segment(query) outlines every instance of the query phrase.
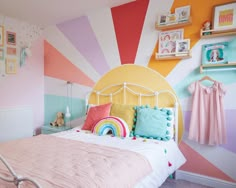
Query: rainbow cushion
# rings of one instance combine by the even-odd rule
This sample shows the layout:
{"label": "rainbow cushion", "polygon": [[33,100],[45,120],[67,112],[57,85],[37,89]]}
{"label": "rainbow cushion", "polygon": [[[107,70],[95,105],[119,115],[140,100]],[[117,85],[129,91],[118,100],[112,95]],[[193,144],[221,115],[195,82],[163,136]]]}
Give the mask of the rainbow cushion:
{"label": "rainbow cushion", "polygon": [[106,135],[110,130],[112,134],[113,135],[119,137],[128,137],[129,135],[129,129],[127,123],[122,119],[118,117],[112,116],[108,116],[98,121],[95,125],[92,131],[94,133],[100,136],[102,135]]}

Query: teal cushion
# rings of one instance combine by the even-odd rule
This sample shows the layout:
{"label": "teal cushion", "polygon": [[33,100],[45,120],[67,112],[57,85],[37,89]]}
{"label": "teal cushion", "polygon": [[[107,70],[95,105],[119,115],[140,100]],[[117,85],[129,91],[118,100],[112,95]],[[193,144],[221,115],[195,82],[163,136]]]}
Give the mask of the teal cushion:
{"label": "teal cushion", "polygon": [[134,130],[134,136],[138,136],[148,138],[152,138],[160,140],[169,140],[170,138],[169,133],[170,135],[170,131],[168,131],[169,121],[170,117],[166,110],[161,109],[163,110],[156,108],[158,107],[151,108],[148,106],[142,106],[136,108],[136,122]]}

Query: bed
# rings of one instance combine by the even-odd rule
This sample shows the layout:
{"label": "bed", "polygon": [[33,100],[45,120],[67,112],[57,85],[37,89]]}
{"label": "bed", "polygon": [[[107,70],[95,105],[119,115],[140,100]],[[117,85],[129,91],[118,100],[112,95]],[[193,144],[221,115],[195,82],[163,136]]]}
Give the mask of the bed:
{"label": "bed", "polygon": [[[0,153],[11,167],[15,179],[14,183],[4,181],[0,178],[0,183],[1,187],[8,188],[15,187],[19,178],[18,174],[26,177],[24,183],[20,183],[22,187],[36,187],[49,188],[56,187],[71,188],[84,187],[88,188],[101,187],[119,187],[152,188],[161,186],[165,180],[187,161],[177,146],[181,139],[182,129],[182,115],[178,100],[172,88],[161,75],[154,71],[145,67],[134,65],[123,65],[112,70],[106,74],[100,79],[86,98],[86,109],[87,113],[83,124],[77,126],[73,129],[50,135],[42,135],[0,143]],[[3,164],[0,164],[0,177],[5,177],[9,179],[11,175]]]}

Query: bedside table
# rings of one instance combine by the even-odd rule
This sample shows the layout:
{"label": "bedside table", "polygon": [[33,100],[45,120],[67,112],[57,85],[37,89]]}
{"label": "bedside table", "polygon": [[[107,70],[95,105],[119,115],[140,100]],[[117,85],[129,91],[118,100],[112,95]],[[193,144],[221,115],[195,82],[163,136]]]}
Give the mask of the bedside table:
{"label": "bedside table", "polygon": [[63,131],[65,131],[71,129],[71,127],[67,126],[60,126],[60,127],[48,125],[43,125],[41,128],[41,134],[50,134],[57,133]]}

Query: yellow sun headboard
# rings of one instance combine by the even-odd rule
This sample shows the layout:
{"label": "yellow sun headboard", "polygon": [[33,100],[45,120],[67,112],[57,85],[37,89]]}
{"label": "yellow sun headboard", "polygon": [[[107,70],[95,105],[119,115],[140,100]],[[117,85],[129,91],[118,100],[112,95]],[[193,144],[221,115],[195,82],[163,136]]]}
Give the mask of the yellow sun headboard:
{"label": "yellow sun headboard", "polygon": [[113,69],[107,73],[97,82],[92,91],[88,97],[88,104],[103,104],[108,102],[112,102],[118,104],[145,105],[147,104],[151,106],[166,107],[175,107],[175,115],[177,115],[175,133],[177,133],[175,139],[176,141],[180,142],[183,134],[183,121],[182,112],[177,96],[172,88],[162,75],[155,71],[147,67],[136,65],[130,64],[126,64]]}

